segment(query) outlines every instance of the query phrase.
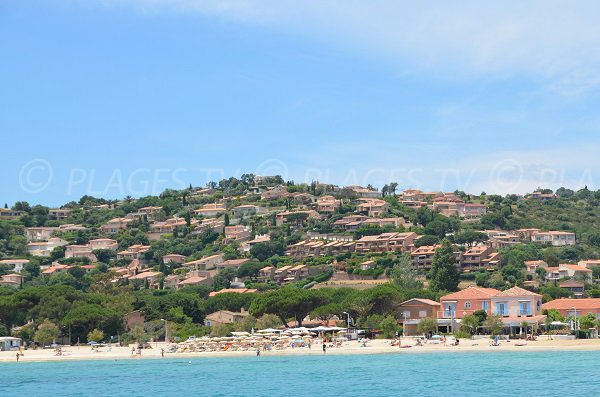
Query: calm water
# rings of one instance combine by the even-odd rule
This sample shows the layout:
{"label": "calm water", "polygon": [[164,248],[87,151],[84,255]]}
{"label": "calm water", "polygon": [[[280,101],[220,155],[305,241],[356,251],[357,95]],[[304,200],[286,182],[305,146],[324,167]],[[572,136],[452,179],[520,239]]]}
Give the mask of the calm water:
{"label": "calm water", "polygon": [[76,362],[0,364],[1,381],[0,396],[139,396],[144,395],[247,396],[313,395],[321,396],[446,396],[450,395],[471,396],[498,396],[519,395],[538,396],[575,395],[600,396],[600,372],[597,368],[600,352],[509,352],[489,353],[406,354],[338,356],[269,357],[164,359],[160,360],[82,361]]}

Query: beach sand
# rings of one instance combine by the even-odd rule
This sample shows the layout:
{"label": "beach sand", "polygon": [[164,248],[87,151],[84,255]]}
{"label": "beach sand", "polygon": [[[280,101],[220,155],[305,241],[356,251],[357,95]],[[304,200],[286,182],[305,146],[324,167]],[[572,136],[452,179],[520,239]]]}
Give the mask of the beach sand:
{"label": "beach sand", "polygon": [[[454,346],[449,343],[445,345],[441,343],[436,344],[428,343],[423,346],[414,346],[416,342],[411,338],[402,338],[402,346],[411,345],[410,349],[391,345],[391,340],[378,339],[369,341],[365,348],[357,341],[345,342],[341,347],[327,348],[327,355],[336,354],[408,354],[431,353],[474,352],[531,351],[579,351],[600,350],[600,339],[580,340],[548,340],[543,336],[536,341],[529,341],[523,346],[516,345],[523,342],[513,340],[509,342],[501,341],[500,346],[490,346],[490,339],[479,339],[475,340],[461,339],[459,346]],[[20,358],[19,363],[28,362],[53,361],[88,360],[114,360],[161,359],[161,348],[165,347],[165,343],[152,343],[152,349],[143,349],[141,356],[131,356],[131,347],[101,347],[99,351],[93,350],[88,346],[69,346],[63,347],[63,355],[58,357],[53,349],[37,350],[25,350],[25,355]],[[237,357],[256,356],[255,350],[245,351],[166,353],[165,358]],[[304,348],[288,348],[284,350],[273,350],[261,353],[262,356],[322,355],[321,345],[313,344],[312,349]],[[0,352],[0,362],[10,362],[17,363],[15,350],[10,352]]]}

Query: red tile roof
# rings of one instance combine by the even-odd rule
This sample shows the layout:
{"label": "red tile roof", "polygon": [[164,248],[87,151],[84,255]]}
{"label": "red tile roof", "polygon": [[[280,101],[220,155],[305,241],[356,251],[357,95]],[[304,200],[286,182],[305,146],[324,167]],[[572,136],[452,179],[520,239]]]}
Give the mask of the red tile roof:
{"label": "red tile roof", "polygon": [[548,302],[542,305],[542,309],[547,309],[568,310],[574,307],[578,310],[600,310],[600,298],[588,298],[586,299],[559,299]]}
{"label": "red tile roof", "polygon": [[484,299],[489,298],[496,295],[500,293],[500,291],[492,288],[485,288],[479,287],[471,286],[463,290],[446,295],[440,298],[441,301],[448,300],[471,299]]}

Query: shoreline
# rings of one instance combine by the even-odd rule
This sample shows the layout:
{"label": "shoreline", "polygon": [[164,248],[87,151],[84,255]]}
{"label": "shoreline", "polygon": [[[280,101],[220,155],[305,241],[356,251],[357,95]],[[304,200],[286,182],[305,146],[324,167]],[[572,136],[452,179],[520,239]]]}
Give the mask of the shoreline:
{"label": "shoreline", "polygon": [[[366,347],[362,347],[357,341],[347,342],[341,347],[327,349],[327,354],[323,353],[320,345],[314,345],[312,349],[304,348],[290,348],[282,350],[261,351],[261,357],[256,357],[255,350],[243,351],[165,353],[164,359],[232,358],[249,357],[263,358],[270,357],[312,356],[335,355],[368,355],[391,354],[434,354],[507,352],[547,352],[558,351],[563,352],[600,351],[600,339],[566,340],[541,340],[528,342],[524,345],[517,346],[518,340],[508,342],[503,341],[500,346],[489,346],[489,339],[461,340],[459,346],[453,346],[449,344],[427,344],[423,346],[414,346],[414,341],[410,339],[403,341],[411,348],[400,348],[396,346],[391,346],[391,340],[378,339],[369,341]],[[112,347],[111,351],[104,351],[96,352],[85,346],[69,346],[62,348],[66,355],[56,356],[54,350],[50,349],[40,350],[27,350],[17,363],[15,351],[0,352],[0,363],[5,364],[11,363],[16,364],[32,362],[52,362],[122,360],[161,360],[161,349],[166,345],[162,343],[152,343],[153,349],[144,349],[141,356],[132,356],[130,347]]]}

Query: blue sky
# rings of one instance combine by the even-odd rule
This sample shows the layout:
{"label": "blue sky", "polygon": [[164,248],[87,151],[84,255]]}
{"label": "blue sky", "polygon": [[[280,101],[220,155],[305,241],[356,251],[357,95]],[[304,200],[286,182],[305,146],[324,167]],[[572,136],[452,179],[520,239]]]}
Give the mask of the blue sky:
{"label": "blue sky", "polygon": [[394,180],[403,188],[523,193],[539,186],[594,187],[600,168],[600,99],[600,28],[594,20],[600,10],[593,2],[582,2],[577,9],[566,9],[557,2],[502,3],[502,7],[467,1],[444,5],[434,2],[336,2],[143,0],[104,1],[0,2],[0,127],[3,151],[0,157],[2,197],[10,206],[16,199],[56,206],[86,194],[115,198],[155,194],[168,187],[180,188],[247,172],[282,175],[296,181],[318,180],[341,184],[381,185]]}

